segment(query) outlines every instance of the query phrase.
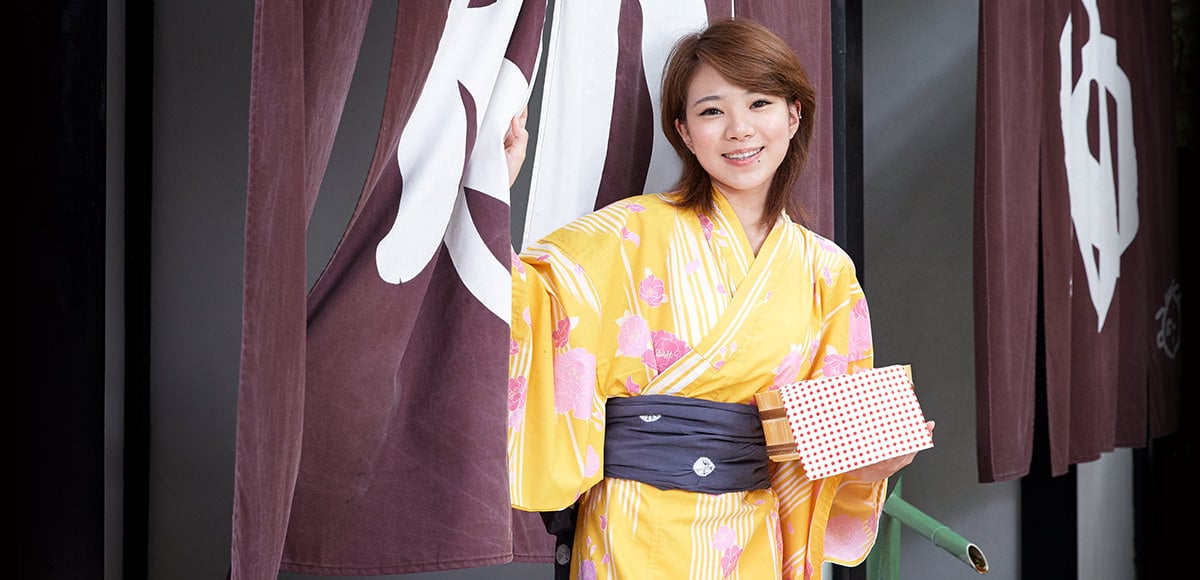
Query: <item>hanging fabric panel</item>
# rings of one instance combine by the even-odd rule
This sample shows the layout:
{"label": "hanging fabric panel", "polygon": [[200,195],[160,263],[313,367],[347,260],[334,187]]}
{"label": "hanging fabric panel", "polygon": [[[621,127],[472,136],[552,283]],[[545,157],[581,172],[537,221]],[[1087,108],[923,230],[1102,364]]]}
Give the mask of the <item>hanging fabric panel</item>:
{"label": "hanging fabric panel", "polygon": [[[539,54],[546,2],[399,2],[383,120],[372,165],[350,223],[324,272],[304,302],[304,233],[353,68],[370,2],[356,4],[260,0],[257,6],[251,132],[252,149],[270,152],[252,156],[248,198],[245,324],[240,394],[232,577],[275,578],[280,570],[329,575],[382,575],[492,565],[516,560],[548,561],[551,542],[536,514],[515,514],[508,504],[504,444],[508,327],[508,183],[501,142],[509,121],[527,102]],[[326,151],[318,164],[296,154],[309,150]],[[358,32],[314,34],[340,26]],[[320,90],[297,91],[306,79]],[[310,109],[309,117],[279,112]],[[306,118],[322,122],[314,131]]]}
{"label": "hanging fabric panel", "polygon": [[[1171,74],[1170,2],[1123,3],[1100,0],[1037,2],[985,2],[981,4],[980,54],[977,120],[976,225],[977,436],[980,481],[1003,481],[1029,473],[1034,416],[1037,324],[1042,325],[1047,417],[1052,475],[1064,475],[1072,464],[1094,460],[1117,447],[1142,447],[1151,439],[1173,432],[1178,427],[1180,258]],[[1041,301],[1031,299],[1041,275]]]}

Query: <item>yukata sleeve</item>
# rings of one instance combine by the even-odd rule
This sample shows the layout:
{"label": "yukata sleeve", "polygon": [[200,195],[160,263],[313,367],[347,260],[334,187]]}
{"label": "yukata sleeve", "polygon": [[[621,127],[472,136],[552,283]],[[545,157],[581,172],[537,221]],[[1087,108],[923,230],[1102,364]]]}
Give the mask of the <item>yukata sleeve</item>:
{"label": "yukata sleeve", "polygon": [[[876,540],[879,518],[885,498],[886,482],[861,482],[838,475],[809,482],[798,461],[772,464],[772,485],[781,499],[781,530],[785,545],[784,564],[786,578],[819,578],[821,564],[826,561],[848,566],[858,565],[866,558]],[[845,255],[835,266],[818,272],[815,293],[823,316],[810,374],[805,379],[839,375],[873,368],[874,361],[870,322],[866,300],[849,257]]]}
{"label": "yukata sleeve", "polygon": [[507,432],[511,503],[517,509],[546,512],[569,508],[582,493],[600,480],[603,474],[604,400],[599,392],[597,363],[600,305],[595,288],[584,269],[559,247],[542,242],[512,260],[512,305]]}
{"label": "yukata sleeve", "polygon": [[[822,329],[822,340],[817,352],[822,376],[833,376],[867,370],[874,366],[873,342],[867,301],[856,275],[853,264],[847,256],[833,274],[833,284],[817,284],[824,292],[822,298],[826,319]],[[857,565],[865,559],[874,544],[877,534],[879,517],[884,504],[887,481],[863,482],[838,475],[826,480],[824,485],[833,487],[833,495],[823,541],[824,560],[847,566]]]}

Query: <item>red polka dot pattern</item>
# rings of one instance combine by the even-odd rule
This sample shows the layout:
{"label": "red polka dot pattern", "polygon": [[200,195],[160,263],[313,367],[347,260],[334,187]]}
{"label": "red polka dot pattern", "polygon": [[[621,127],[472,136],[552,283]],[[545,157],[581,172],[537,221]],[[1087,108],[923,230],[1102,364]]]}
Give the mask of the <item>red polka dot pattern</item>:
{"label": "red polka dot pattern", "polygon": [[844,375],[797,382],[781,387],[782,399],[802,463],[810,479],[818,479],[845,472],[883,460],[933,447],[932,437],[925,426],[925,420],[914,390],[908,365],[892,365]]}

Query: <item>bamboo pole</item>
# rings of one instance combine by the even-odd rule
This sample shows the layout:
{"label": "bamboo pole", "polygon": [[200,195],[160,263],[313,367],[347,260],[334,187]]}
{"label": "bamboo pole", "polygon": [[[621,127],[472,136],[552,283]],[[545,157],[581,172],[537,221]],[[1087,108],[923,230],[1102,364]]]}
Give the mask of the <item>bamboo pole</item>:
{"label": "bamboo pole", "polygon": [[[944,524],[931,517],[902,498],[900,494],[901,488],[899,481],[886,501],[883,510],[885,514],[909,527],[951,555],[965,563],[981,575],[988,573],[988,565],[985,555],[975,544],[969,541]],[[898,577],[898,562],[879,561],[874,567],[882,577]],[[879,528],[885,529],[885,525],[882,521]],[[892,557],[898,560],[898,552]]]}

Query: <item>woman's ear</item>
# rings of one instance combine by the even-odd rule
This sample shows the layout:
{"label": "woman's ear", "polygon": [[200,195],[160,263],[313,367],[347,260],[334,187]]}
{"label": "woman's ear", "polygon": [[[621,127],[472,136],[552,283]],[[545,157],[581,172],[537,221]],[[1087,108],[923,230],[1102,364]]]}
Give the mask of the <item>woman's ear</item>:
{"label": "woman's ear", "polygon": [[795,135],[800,125],[800,121],[802,118],[802,114],[800,102],[798,100],[792,102],[789,106],[789,129],[792,137]]}
{"label": "woman's ear", "polygon": [[677,118],[674,122],[675,129],[688,149],[694,153],[690,136],[686,123],[681,122]]}

